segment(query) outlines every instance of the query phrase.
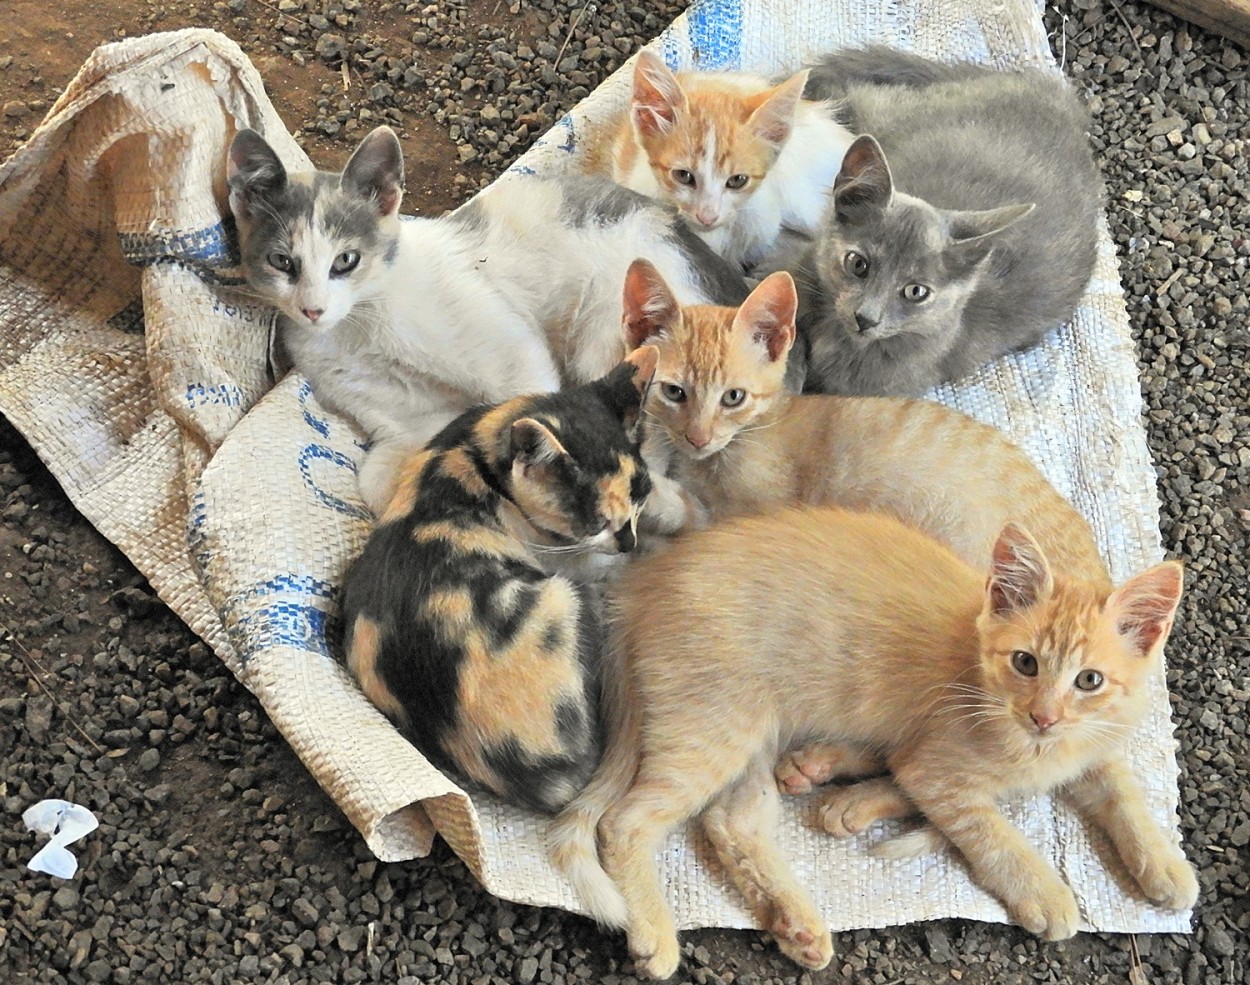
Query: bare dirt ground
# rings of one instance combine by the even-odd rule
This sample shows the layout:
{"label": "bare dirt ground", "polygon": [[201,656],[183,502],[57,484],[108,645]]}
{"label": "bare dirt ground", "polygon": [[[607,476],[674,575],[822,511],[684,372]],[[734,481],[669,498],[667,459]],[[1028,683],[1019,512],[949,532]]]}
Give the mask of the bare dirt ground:
{"label": "bare dirt ground", "polygon": [[[494,900],[441,844],[427,861],[378,864],[278,735],[252,697],[149,591],[143,578],[80,517],[19,435],[0,417],[0,801],[0,982],[135,982],[632,982],[623,940],[571,915]],[[1166,547],[1189,560],[1198,579],[1171,651],[1183,770],[1182,823],[1204,886],[1195,935],[1137,939],[1094,934],[1045,945],[1016,929],[954,921],[837,935],[834,962],[824,973],[800,975],[762,935],[711,930],[687,935],[682,980],[704,982],[1024,983],[1037,982],[1228,983],[1245,980],[1247,846],[1245,585],[1221,585],[1214,569],[1243,552],[1250,505],[1244,485],[1249,453],[1223,460],[1224,448],[1245,447],[1245,264],[1221,266],[1223,245],[1245,258],[1246,186],[1219,169],[1245,149],[1233,134],[1244,121],[1245,75],[1237,49],[1143,5],[1066,0],[1046,15],[1079,83],[1094,99],[1094,141],[1108,170],[1111,217],[1140,344],[1152,447],[1159,463]],[[367,98],[371,81],[314,54],[319,37],[346,17],[345,36],[394,40],[416,72],[435,77],[466,49],[461,40],[406,41],[423,31],[424,5],[360,0],[102,0],[53,6],[44,0],[6,0],[0,12],[0,158],[21,145],[94,46],[119,37],[186,26],[214,26],[240,42],[256,64],[283,119],[320,167],[339,168],[362,133],[360,109],[391,110],[408,160],[407,210],[438,214],[499,169],[500,161],[465,152],[464,133],[488,98],[466,89],[464,118],[430,111],[440,97],[399,93],[381,109]],[[81,873],[68,884],[24,870],[34,843],[20,828],[20,810],[46,794],[90,804],[104,824],[79,850]],[[438,5],[458,12],[471,50],[494,37],[559,46],[584,4],[473,0]],[[672,13],[640,1],[618,7],[630,45],[647,40]],[[1170,170],[1158,162],[1187,146],[1202,168]],[[292,35],[310,14],[329,17],[327,27]],[[534,109],[531,137],[550,122],[551,105]],[[1140,197],[1146,176],[1171,190]],[[622,50],[599,64],[600,75],[626,56]],[[1204,178],[1219,174],[1218,196]]]}

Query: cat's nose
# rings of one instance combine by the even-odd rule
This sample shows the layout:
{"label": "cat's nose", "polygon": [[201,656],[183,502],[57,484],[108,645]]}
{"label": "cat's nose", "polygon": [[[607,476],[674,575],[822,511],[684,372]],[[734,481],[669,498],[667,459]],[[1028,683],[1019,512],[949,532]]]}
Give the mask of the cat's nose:
{"label": "cat's nose", "polygon": [[1030,716],[1035,725],[1038,732],[1043,733],[1047,732],[1059,719],[1046,713],[1041,713],[1033,712]]}
{"label": "cat's nose", "polygon": [[709,443],[710,439],[710,435],[693,434],[690,432],[686,432],[686,439],[695,449],[701,449]]}
{"label": "cat's nose", "polygon": [[696,218],[701,225],[707,228],[711,228],[715,226],[719,220],[719,215],[717,211],[709,209],[699,209],[696,213]]}
{"label": "cat's nose", "polygon": [[627,553],[633,550],[636,544],[636,537],[632,525],[626,525],[616,532],[615,539],[618,550],[623,553]]}
{"label": "cat's nose", "polygon": [[861,310],[855,312],[855,318],[860,332],[866,332],[877,326],[880,322],[880,318],[871,315]]}
{"label": "cat's nose", "polygon": [[315,323],[321,317],[325,309],[306,308],[301,309],[304,316],[311,322]]}

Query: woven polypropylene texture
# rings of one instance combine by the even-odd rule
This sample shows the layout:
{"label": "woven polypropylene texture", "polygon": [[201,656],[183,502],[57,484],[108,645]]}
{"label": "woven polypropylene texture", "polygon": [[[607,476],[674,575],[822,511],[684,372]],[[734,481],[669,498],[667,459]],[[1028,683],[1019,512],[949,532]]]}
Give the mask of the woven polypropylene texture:
{"label": "woven polypropylene texture", "polygon": [[[281,732],[381,858],[394,861],[426,853],[437,830],[492,892],[518,901],[579,909],[569,887],[546,860],[544,819],[479,797],[472,801],[424,760],[360,694],[336,660],[338,584],[370,528],[356,488],[362,436],[318,406],[306,383],[293,375],[268,391],[264,355],[273,313],[252,303],[238,275],[225,204],[224,157],[229,137],[239,126],[258,128],[292,168],[308,164],[277,118],[244,54],[221,34],[192,30],[122,42],[99,49],[26,146],[0,169],[0,407],[24,433],[85,515],[128,554],[157,590],[259,698]],[[1006,430],[1091,521],[1117,580],[1158,559],[1157,506],[1140,414],[1134,358],[1109,237],[1103,232],[1097,270],[1075,319],[1029,353],[1006,358],[933,397]],[[942,58],[1053,66],[1036,6],[1024,0],[709,0],[694,6],[655,43],[670,65],[787,71],[836,46],[878,40]],[[802,800],[788,806],[781,832],[782,845],[834,928],[877,926],[952,916],[1005,921],[1005,914],[946,854],[902,863],[868,857],[865,838],[836,842],[814,829]],[[1160,912],[1124,893],[1075,817],[1046,797],[1008,806],[1008,813],[1075,887],[1087,927],[1123,931],[1186,931],[1189,915]],[[697,842],[678,832],[663,850],[664,877],[681,926],[750,926],[753,920]],[[561,121],[501,181],[576,168],[587,154],[601,155],[605,126],[628,100],[628,65]],[[1176,764],[1164,685],[1160,680],[1130,755],[1158,818],[1175,830]]]}

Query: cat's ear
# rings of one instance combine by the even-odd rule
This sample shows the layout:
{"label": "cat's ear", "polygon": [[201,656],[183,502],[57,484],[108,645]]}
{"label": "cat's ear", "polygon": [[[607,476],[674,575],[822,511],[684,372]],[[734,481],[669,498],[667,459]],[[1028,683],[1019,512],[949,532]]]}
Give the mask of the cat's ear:
{"label": "cat's ear", "polygon": [[757,285],[740,307],[734,318],[732,331],[748,335],[754,343],[764,347],[770,361],[784,360],[795,340],[796,332],[797,291],[792,277],[787,271],[778,271],[769,275]]}
{"label": "cat's ear", "polygon": [[623,364],[630,369],[627,386],[619,395],[618,407],[626,430],[632,433],[639,419],[657,368],[660,354],[657,346],[641,346],[627,355]]}
{"label": "cat's ear", "polygon": [[659,357],[659,348],[649,345],[636,348],[625,357],[625,362],[632,367],[631,383],[640,398],[644,398],[653,378],[658,365]]}
{"label": "cat's ear", "polygon": [[1167,638],[1171,630],[1183,587],[1183,567],[1178,561],[1165,561],[1129,579],[1111,594],[1106,605],[1106,612],[1114,619],[1118,633],[1130,642],[1141,656],[1152,656]]}
{"label": "cat's ear", "polygon": [[754,132],[763,139],[780,146],[788,139],[792,131],[796,112],[808,79],[808,69],[797,73],[786,81],[747,100],[746,105],[750,113],[749,124]]}
{"label": "cat's ear", "polygon": [[1008,523],[1001,532],[992,550],[990,572],[986,583],[987,606],[990,612],[997,615],[1005,615],[1028,608],[1050,596],[1053,590],[1053,577],[1049,566],[1039,545],[1026,530],[1014,523]]}
{"label": "cat's ear", "polygon": [[552,431],[544,424],[533,418],[520,418],[512,424],[510,439],[510,455],[515,469],[519,468],[523,472],[531,467],[549,463],[566,454],[566,450]]}
{"label": "cat's ear", "polygon": [[994,235],[1013,225],[1033,212],[1036,206],[1030,202],[977,211],[962,211],[950,210],[946,212],[948,238],[956,245],[970,244]]}
{"label": "cat's ear", "polygon": [[883,151],[876,139],[870,135],[866,134],[857,138],[846,151],[833,187],[832,197],[837,209],[866,207],[883,209],[889,205],[893,194],[892,176]]}
{"label": "cat's ear", "polygon": [[669,132],[675,126],[678,116],[686,109],[687,101],[678,79],[659,57],[649,51],[644,50],[638,55],[634,70],[631,103],[631,116],[640,134],[652,136]]}
{"label": "cat's ear", "polygon": [[395,132],[389,126],[379,126],[363,139],[351,156],[342,174],[341,186],[362,197],[371,198],[376,202],[379,215],[385,217],[396,212],[403,194],[404,172],[402,149]]}
{"label": "cat's ear", "polygon": [[287,172],[278,156],[260,134],[250,129],[243,129],[236,134],[230,146],[227,159],[227,180],[231,193],[232,208],[239,206],[245,207],[249,197],[255,195],[263,196],[281,191],[287,184]]}
{"label": "cat's ear", "polygon": [[650,338],[662,335],[673,329],[680,319],[680,306],[657,268],[647,260],[640,258],[633,261],[627,271],[623,299],[623,328],[628,349],[634,350]]}

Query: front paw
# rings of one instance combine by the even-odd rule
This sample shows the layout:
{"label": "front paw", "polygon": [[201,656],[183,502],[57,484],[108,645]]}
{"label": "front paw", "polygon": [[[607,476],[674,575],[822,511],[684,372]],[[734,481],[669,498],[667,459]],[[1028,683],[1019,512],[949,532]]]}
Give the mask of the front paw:
{"label": "front paw", "polygon": [[644,935],[631,932],[629,936],[629,950],[634,960],[637,972],[642,976],[657,980],[670,979],[676,972],[680,959],[680,945],[676,935]]}
{"label": "front paw", "polygon": [[820,826],[828,833],[837,838],[851,837],[864,831],[880,816],[871,800],[864,797],[856,784],[833,788],[824,795],[819,812]]}
{"label": "front paw", "polygon": [[1194,870],[1179,850],[1170,845],[1144,861],[1143,869],[1135,876],[1143,893],[1151,902],[1170,910],[1189,910],[1197,901],[1199,886]]}
{"label": "front paw", "polygon": [[1072,891],[1056,874],[1048,874],[1045,878],[1037,880],[1033,885],[1021,887],[1020,898],[1014,901],[1005,900],[1008,909],[1016,921],[1027,930],[1047,940],[1058,940],[1070,938],[1077,932],[1080,918],[1079,907]]}

